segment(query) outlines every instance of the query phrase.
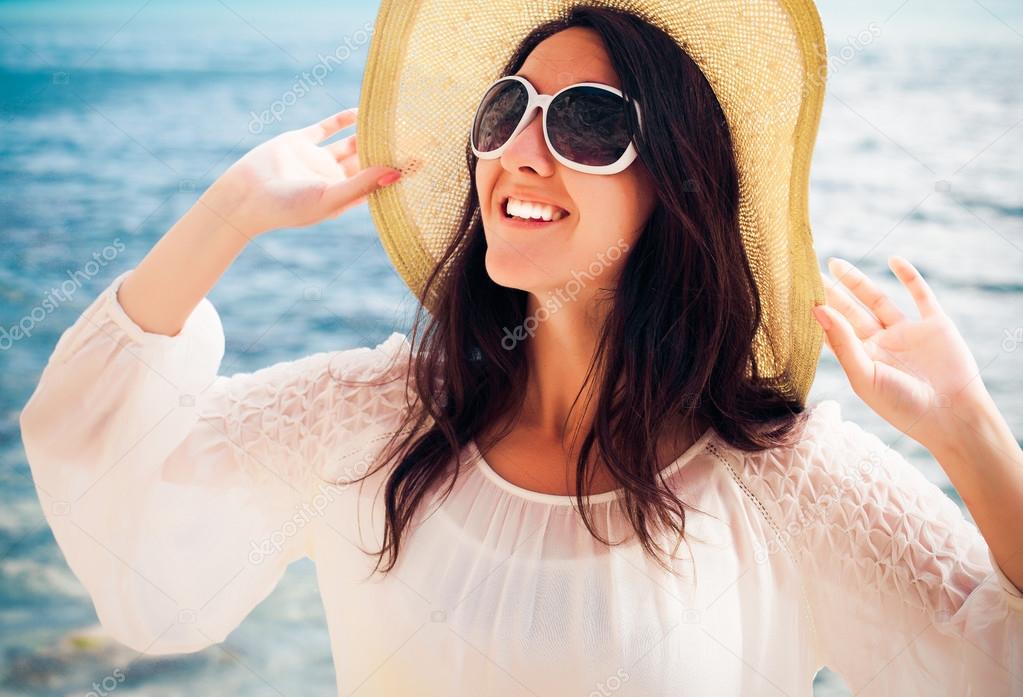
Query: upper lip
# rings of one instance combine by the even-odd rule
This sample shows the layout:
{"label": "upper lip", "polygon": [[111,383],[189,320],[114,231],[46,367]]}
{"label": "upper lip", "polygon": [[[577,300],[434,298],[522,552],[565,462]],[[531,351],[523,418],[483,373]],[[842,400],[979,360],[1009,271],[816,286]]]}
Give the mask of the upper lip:
{"label": "upper lip", "polygon": [[506,202],[509,197],[512,197],[522,201],[527,201],[550,205],[557,209],[563,210],[567,213],[569,213],[568,209],[561,205],[540,194],[523,191],[519,191],[505,192],[499,200],[501,210],[504,211]]}

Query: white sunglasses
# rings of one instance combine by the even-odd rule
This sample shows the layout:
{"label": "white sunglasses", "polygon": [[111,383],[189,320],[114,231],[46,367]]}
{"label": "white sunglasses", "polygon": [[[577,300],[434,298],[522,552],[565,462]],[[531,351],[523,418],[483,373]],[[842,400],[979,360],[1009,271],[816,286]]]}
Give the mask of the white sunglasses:
{"label": "white sunglasses", "polygon": [[[477,158],[489,160],[499,158],[510,143],[530,122],[534,109],[540,107],[542,114],[542,129],[547,146],[555,158],[569,169],[591,174],[609,175],[623,171],[636,159],[638,153],[625,118],[625,99],[621,91],[609,85],[592,82],[581,82],[564,87],[553,95],[539,94],[529,81],[516,74],[497,79],[487,90],[475,112],[469,142]],[[633,100],[639,129],[643,127],[638,103]]]}

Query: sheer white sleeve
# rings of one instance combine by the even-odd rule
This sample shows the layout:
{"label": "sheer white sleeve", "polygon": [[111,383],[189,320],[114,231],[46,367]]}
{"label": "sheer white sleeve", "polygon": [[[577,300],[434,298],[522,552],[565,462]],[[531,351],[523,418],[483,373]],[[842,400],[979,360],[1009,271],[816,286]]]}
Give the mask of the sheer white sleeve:
{"label": "sheer white sleeve", "polygon": [[316,479],[314,473],[334,448],[337,428],[371,396],[336,380],[338,374],[397,369],[401,361],[390,362],[408,344],[398,332],[376,347],[319,353],[249,373],[218,376],[224,352],[224,334],[218,312],[204,297],[175,337],[145,332],[130,319],[117,300],[117,289],[129,272],[119,275],[61,336],[20,419],[23,442],[44,514],[69,567],[90,593],[102,626],[116,639],[138,651],[153,654],[191,652],[222,641],[275,586],[289,563],[312,554],[312,520],[299,512]]}
{"label": "sheer white sleeve", "polygon": [[842,418],[838,403],[829,399],[814,406],[801,439],[795,446],[765,451],[748,457],[745,476],[775,520],[780,540],[799,566],[814,627],[816,660],[842,675],[856,695],[928,694],[933,695],[1023,695],[1023,595],[1001,571],[980,532],[944,492],[875,435]]}

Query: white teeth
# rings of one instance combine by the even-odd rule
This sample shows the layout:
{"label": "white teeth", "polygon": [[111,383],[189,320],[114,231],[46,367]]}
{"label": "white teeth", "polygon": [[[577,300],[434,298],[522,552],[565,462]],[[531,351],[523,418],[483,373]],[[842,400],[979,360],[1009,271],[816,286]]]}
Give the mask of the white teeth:
{"label": "white teeth", "polygon": [[551,205],[523,201],[510,197],[507,201],[507,213],[512,216],[524,219],[542,219],[549,222],[559,220],[565,216],[566,212]]}

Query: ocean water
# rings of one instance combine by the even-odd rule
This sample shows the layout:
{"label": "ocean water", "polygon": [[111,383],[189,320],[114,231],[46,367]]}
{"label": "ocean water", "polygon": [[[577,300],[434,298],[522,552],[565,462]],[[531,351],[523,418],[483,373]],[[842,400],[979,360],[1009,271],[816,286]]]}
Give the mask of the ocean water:
{"label": "ocean water", "polygon": [[[59,335],[116,274],[133,266],[227,165],[267,137],[356,104],[376,2],[265,2],[61,2],[0,2],[0,310],[2,378],[0,421],[0,695],[64,695],[117,690],[119,694],[155,696],[217,693],[331,695],[335,691],[329,644],[311,562],[294,564],[272,595],[221,645],[182,657],[148,658],[93,636],[96,615],[84,590],[69,571],[41,514],[21,445],[17,417]],[[900,253],[919,267],[977,356],[984,381],[1016,434],[1023,434],[1023,187],[1018,153],[1023,149],[1023,9],[1016,2],[877,1],[821,5],[832,60],[828,92],[814,159],[810,207],[819,259],[841,255],[878,280],[904,311],[913,312],[911,300],[886,267],[887,256]],[[415,302],[381,248],[366,205],[326,224],[265,235],[245,251],[210,294],[224,322],[228,345],[222,372],[249,370],[325,350],[371,345],[407,327]],[[810,400],[838,398],[846,416],[881,436],[958,500],[940,468],[924,449],[892,428],[856,399],[832,355],[825,349]],[[326,78],[293,101],[300,75],[329,63]],[[816,695],[848,695],[839,678],[823,670],[815,686]],[[44,300],[71,273],[81,285],[55,308]],[[30,327],[30,337],[7,342],[7,331],[16,324]],[[255,122],[253,115],[283,105],[278,116]]]}

